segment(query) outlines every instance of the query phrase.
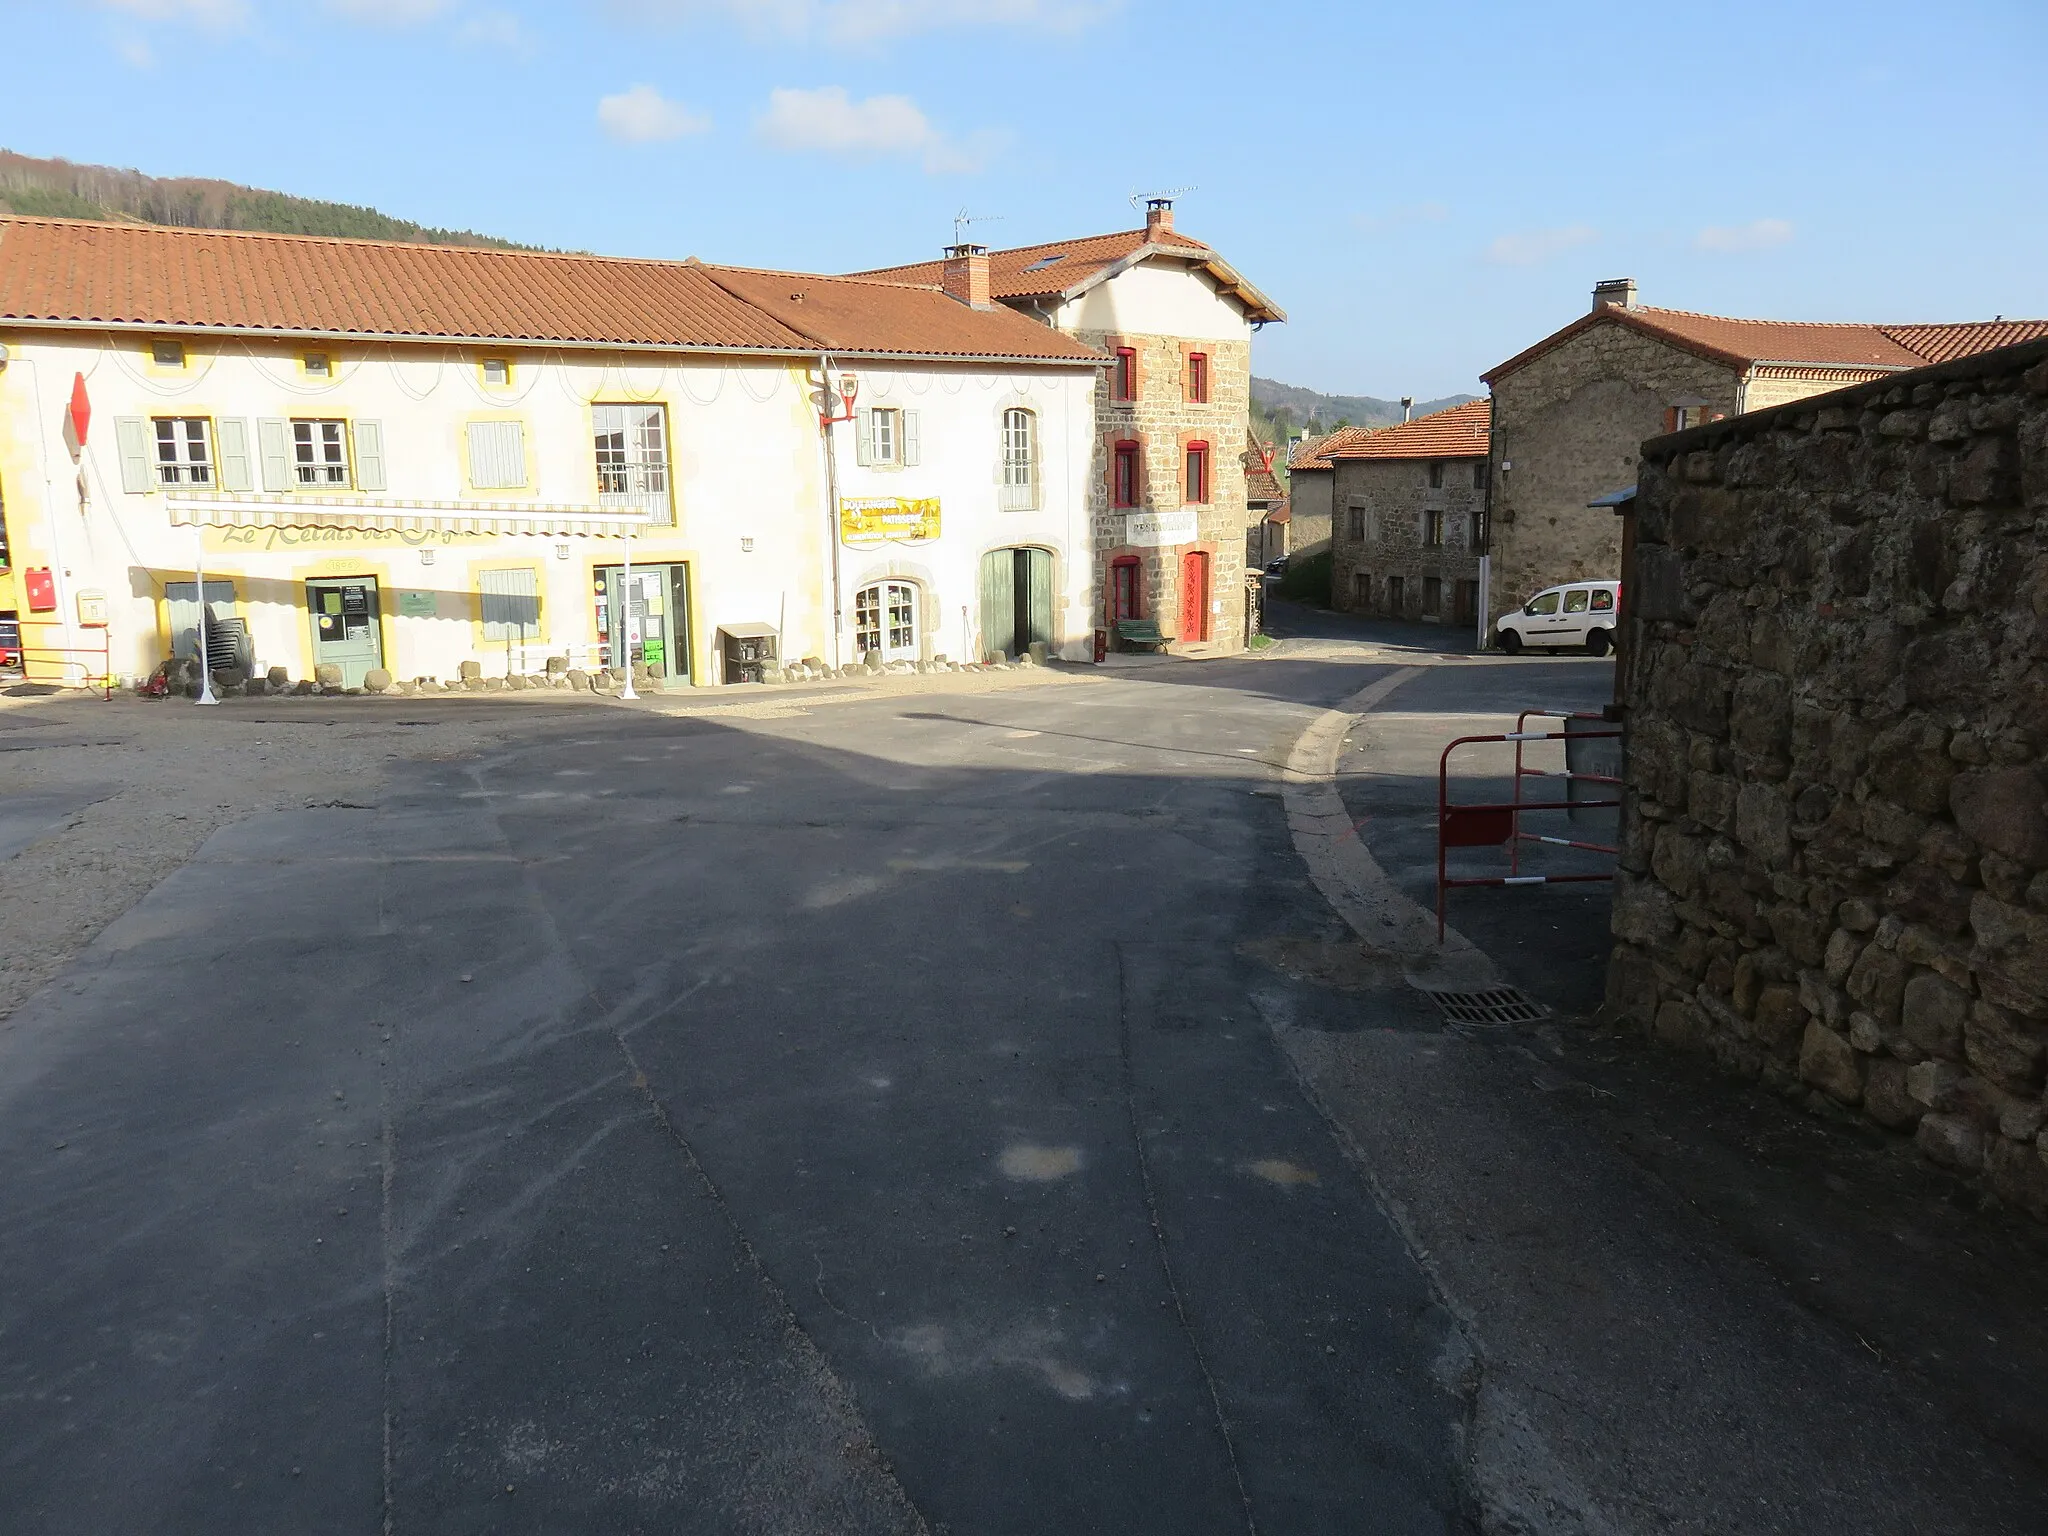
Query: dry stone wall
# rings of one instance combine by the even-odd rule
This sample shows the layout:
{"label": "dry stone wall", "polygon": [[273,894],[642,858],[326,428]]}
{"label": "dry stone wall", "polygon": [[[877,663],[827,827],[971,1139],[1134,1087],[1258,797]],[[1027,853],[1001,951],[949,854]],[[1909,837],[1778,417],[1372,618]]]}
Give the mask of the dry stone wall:
{"label": "dry stone wall", "polygon": [[1626,603],[1628,754],[1608,1008],[1674,1045],[1702,1050],[1781,1089],[1848,1107],[1916,1142],[1930,1159],[1985,1179],[2000,1196],[2048,1216],[2043,1060],[2048,1058],[2048,444],[2048,346],[2032,343],[1707,426],[1645,444]]}

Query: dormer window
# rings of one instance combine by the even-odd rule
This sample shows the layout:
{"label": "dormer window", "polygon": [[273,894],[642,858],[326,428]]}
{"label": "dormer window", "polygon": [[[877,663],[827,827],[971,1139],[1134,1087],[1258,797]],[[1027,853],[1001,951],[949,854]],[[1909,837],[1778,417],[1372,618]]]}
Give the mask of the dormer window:
{"label": "dormer window", "polygon": [[182,369],[186,366],[186,353],[182,342],[165,340],[152,343],[152,361],[158,367]]}
{"label": "dormer window", "polygon": [[509,386],[511,379],[511,365],[508,359],[500,358],[487,358],[482,361],[482,373],[483,381],[486,386],[499,387]]}
{"label": "dormer window", "polygon": [[330,356],[325,353],[316,352],[306,354],[303,359],[304,371],[307,377],[324,380],[332,378],[332,364]]}

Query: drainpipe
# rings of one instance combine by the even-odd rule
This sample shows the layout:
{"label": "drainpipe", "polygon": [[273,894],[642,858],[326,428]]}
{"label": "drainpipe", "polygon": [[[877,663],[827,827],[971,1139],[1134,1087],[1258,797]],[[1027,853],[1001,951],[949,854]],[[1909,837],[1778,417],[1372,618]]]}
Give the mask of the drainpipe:
{"label": "drainpipe", "polygon": [[820,353],[821,388],[825,398],[819,410],[827,484],[827,529],[832,593],[831,662],[835,670],[843,665],[842,650],[843,607],[836,449],[833,427],[822,419],[833,414],[833,403],[838,398],[831,371],[832,363],[828,353]]}

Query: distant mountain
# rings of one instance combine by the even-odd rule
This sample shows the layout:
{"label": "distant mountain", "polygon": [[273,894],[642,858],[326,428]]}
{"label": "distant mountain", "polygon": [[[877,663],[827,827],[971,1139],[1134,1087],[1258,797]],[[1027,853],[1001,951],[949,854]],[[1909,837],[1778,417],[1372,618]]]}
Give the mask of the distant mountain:
{"label": "distant mountain", "polygon": [[135,170],[72,163],[61,159],[36,159],[0,149],[0,210],[24,215],[70,217],[197,228],[247,230],[509,249],[534,249],[488,235],[426,226],[389,216],[370,208],[306,199],[218,180],[152,177]]}
{"label": "distant mountain", "polygon": [[[1331,431],[1340,425],[1369,426],[1396,424],[1403,419],[1400,401],[1365,397],[1331,395],[1254,376],[1251,393],[1256,417],[1272,424],[1280,439],[1299,431]],[[1467,393],[1415,403],[1412,414],[1419,416],[1449,408],[1477,398]]]}

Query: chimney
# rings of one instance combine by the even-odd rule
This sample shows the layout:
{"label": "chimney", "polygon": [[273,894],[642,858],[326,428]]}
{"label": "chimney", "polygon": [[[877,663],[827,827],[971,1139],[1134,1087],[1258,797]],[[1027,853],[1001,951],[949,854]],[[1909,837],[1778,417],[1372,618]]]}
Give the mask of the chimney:
{"label": "chimney", "polygon": [[1173,198],[1159,197],[1146,200],[1146,226],[1145,231],[1148,241],[1156,240],[1163,235],[1170,235],[1173,231]]}
{"label": "chimney", "polygon": [[1597,311],[1605,307],[1616,307],[1631,309],[1637,307],[1637,286],[1633,277],[1600,281],[1595,284],[1592,297],[1592,310]]}
{"label": "chimney", "polygon": [[1407,423],[1412,420],[1412,413],[1414,402],[1413,397],[1401,397],[1400,403],[1403,411],[1403,424]]}
{"label": "chimney", "polygon": [[947,248],[943,271],[942,288],[948,296],[977,310],[992,309],[990,270],[990,262],[987,248],[979,245],[961,244]]}

